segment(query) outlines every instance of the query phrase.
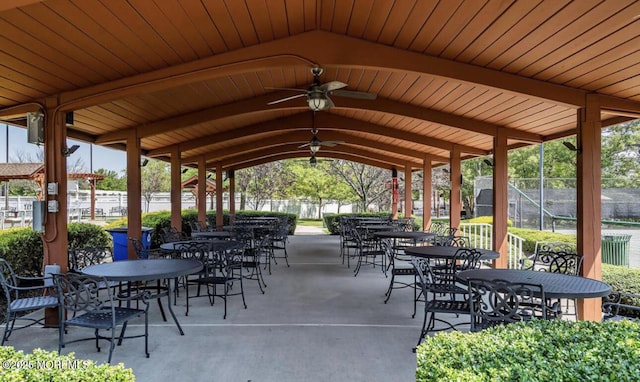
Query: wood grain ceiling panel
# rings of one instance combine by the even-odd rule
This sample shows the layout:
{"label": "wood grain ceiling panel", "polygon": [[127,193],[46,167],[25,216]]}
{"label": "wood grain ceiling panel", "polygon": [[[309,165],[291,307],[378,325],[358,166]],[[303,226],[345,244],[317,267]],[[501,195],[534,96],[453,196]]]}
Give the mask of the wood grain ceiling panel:
{"label": "wood grain ceiling panel", "polygon": [[[538,134],[560,136],[575,129],[575,109],[545,101],[545,94],[515,86],[516,93],[500,90],[500,81],[481,81],[494,87],[473,84],[473,66],[458,74],[432,70],[436,74],[464,78],[467,82],[428,74],[431,68],[413,69],[421,73],[403,71],[409,66],[395,60],[373,60],[381,67],[368,67],[372,63],[352,61],[350,53],[364,41],[378,44],[381,49],[397,48],[397,56],[410,59],[406,50],[478,66],[527,77],[630,99],[639,99],[640,48],[636,18],[640,13],[640,2],[625,0],[542,1],[484,0],[473,1],[299,0],[257,0],[111,1],[45,0],[22,7],[0,11],[0,65],[10,71],[8,75],[0,74],[0,108],[61,93],[84,97],[90,92],[76,90],[98,84],[105,90],[109,81],[136,87],[127,77],[141,74],[161,83],[152,71],[164,68],[183,76],[192,75],[170,67],[184,63],[197,67],[195,60],[204,58],[213,62],[210,67],[200,66],[199,70],[209,70],[220,62],[234,62],[270,56],[270,49],[256,49],[258,44],[283,42],[277,40],[308,31],[330,31],[324,37],[336,42],[336,50],[325,54],[291,45],[291,54],[302,52],[300,62],[267,70],[257,69],[203,77],[192,76],[195,82],[174,81],[181,86],[155,87],[147,92],[125,92],[125,99],[101,97],[102,104],[77,111],[75,132],[100,136],[102,142],[120,142],[126,129],[139,128],[145,150],[161,151],[178,142],[188,147],[183,155],[205,154],[207,150],[234,147],[239,144],[260,146],[261,140],[282,132],[278,130],[214,143],[212,138],[235,129],[257,131],[260,124],[274,128],[273,119],[291,117],[305,107],[305,97],[267,107],[271,93],[275,99],[297,93],[265,88],[306,89],[313,80],[309,68],[315,60],[325,69],[320,82],[336,80],[349,84],[347,89],[377,93],[378,101],[359,102],[335,96],[336,109],[318,114],[341,117],[328,120],[358,126],[355,131],[346,126],[340,131],[382,147],[400,146],[447,157],[449,142],[460,144],[473,154],[492,149],[492,133],[501,126],[509,128],[510,144],[542,140]],[[418,137],[434,140],[436,147],[427,146]],[[353,142],[350,146],[364,151],[364,146]],[[403,132],[415,139],[402,140]],[[199,148],[195,141],[210,142]],[[160,129],[159,135],[151,131],[154,125]],[[360,131],[369,127],[374,134]],[[465,129],[438,124],[448,123]]]}

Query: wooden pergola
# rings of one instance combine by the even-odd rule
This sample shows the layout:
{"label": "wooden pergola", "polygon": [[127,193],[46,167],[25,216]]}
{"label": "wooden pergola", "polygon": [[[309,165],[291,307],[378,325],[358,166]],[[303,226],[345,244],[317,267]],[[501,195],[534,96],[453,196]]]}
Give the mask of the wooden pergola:
{"label": "wooden pergola", "polygon": [[[196,209],[200,210],[197,196],[199,192],[200,186],[199,180],[197,176],[194,176],[190,178],[185,180],[181,184],[181,189],[187,189],[191,191],[196,197]],[[205,196],[210,197],[210,205],[212,210],[214,204],[214,197],[216,194],[216,182],[208,178],[205,181]],[[206,212],[206,203],[204,208]],[[223,190],[229,190],[228,189]]]}
{"label": "wooden pergola", "polygon": [[[45,167],[43,163],[0,163],[0,182],[7,182],[11,180],[29,180],[33,181],[37,184],[39,191],[36,197],[41,201],[44,196],[43,182],[45,175]],[[81,179],[89,181],[91,192],[90,196],[91,198],[90,204],[91,208],[90,216],[93,221],[95,218],[95,198],[96,182],[105,178],[105,175],[93,173],[68,173],[66,178],[74,180]]]}
{"label": "wooden pergola", "polygon": [[[279,1],[223,0],[186,1],[6,0],[0,3],[2,70],[0,74],[0,120],[17,126],[44,125],[45,182],[59,182],[61,195],[66,193],[66,165],[63,159],[67,137],[127,151],[129,236],[140,236],[140,155],[171,162],[172,224],[180,227],[180,166],[198,167],[198,182],[204,185],[208,169],[216,173],[216,189],[222,189],[222,174],[227,172],[233,196],[235,170],[281,159],[307,156],[312,127],[318,130],[318,139],[345,142],[334,147],[322,147],[317,155],[350,160],[405,173],[405,211],[411,212],[411,172],[424,171],[424,195],[430,195],[432,167],[449,163],[451,171],[451,226],[460,222],[460,162],[468,158],[494,155],[494,248],[503,255],[494,266],[506,267],[507,207],[507,150],[577,135],[578,199],[578,249],[584,256],[584,275],[600,279],[600,129],[640,117],[640,47],[638,33],[640,2],[629,0],[608,1],[424,0],[390,1],[283,0]],[[66,201],[59,199],[61,212],[49,217],[43,238],[47,263],[66,264]],[[580,302],[580,317],[599,319],[599,300]],[[346,85],[341,92],[318,93],[313,81],[323,84],[338,81]],[[314,123],[310,106],[329,95],[334,106],[318,111]],[[222,193],[217,194],[217,225],[222,225]],[[206,194],[202,187],[197,196],[200,206],[205,206]],[[376,99],[363,99],[362,93],[376,93]],[[323,68],[316,78],[311,68]],[[423,211],[430,210],[427,197]]]}

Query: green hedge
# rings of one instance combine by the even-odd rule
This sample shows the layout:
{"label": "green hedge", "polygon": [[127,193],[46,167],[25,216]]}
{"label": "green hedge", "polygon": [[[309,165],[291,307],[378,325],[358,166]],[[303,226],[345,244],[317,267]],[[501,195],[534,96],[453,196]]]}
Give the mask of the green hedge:
{"label": "green hedge", "polygon": [[[29,228],[20,228],[4,231],[0,231],[0,257],[5,258],[11,265],[18,274],[25,276],[42,276],[43,270],[43,258],[44,258],[41,234]],[[84,223],[68,223],[68,246],[71,248],[78,248],[100,246],[112,246],[112,241],[110,235],[100,227],[92,224]]]}
{"label": "green hedge", "polygon": [[116,365],[102,364],[98,365],[94,361],[75,359],[73,352],[66,355],[58,355],[56,351],[50,352],[40,349],[36,349],[31,353],[25,354],[21,351],[17,351],[12,347],[3,345],[0,349],[0,358],[3,362],[0,372],[0,381],[29,382],[69,381],[80,382],[134,382],[135,378],[132,369],[124,367],[122,363]]}
{"label": "green hedge", "polygon": [[[146,227],[153,228],[154,232],[152,236],[151,245],[152,248],[158,248],[161,242],[160,234],[163,228],[169,228],[171,225],[171,215],[170,211],[160,211],[158,212],[146,213],[142,215],[142,226]],[[297,215],[293,214],[277,212],[241,210],[236,212],[236,219],[246,217],[276,216],[277,217],[287,217],[289,226],[289,234],[294,235],[297,222]],[[198,221],[198,215],[197,210],[189,209],[182,211],[181,215],[182,219],[182,227],[180,227],[180,231],[188,235],[192,234],[190,223]],[[123,227],[127,225],[127,217],[112,222],[105,228]],[[216,216],[215,211],[208,211],[206,217],[209,222],[215,222]],[[230,225],[230,216],[226,210],[223,215],[223,225]]]}
{"label": "green hedge", "polygon": [[597,323],[584,321],[572,322],[561,320],[545,321],[535,320],[530,322],[513,324],[492,328],[476,333],[449,332],[427,337],[417,350],[416,381],[463,381],[467,382],[494,381],[577,381],[637,381],[640,374],[640,323],[631,321]]}

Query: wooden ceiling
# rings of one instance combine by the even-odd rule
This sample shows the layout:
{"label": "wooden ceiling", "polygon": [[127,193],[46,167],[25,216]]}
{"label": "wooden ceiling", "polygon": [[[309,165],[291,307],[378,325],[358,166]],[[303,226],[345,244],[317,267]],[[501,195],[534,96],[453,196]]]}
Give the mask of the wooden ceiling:
{"label": "wooden ceiling", "polygon": [[304,97],[272,105],[266,103],[300,93],[272,88],[308,88],[313,81],[311,67],[323,67],[321,82],[343,81],[349,90],[377,93],[376,101],[332,96],[335,107],[315,114],[319,139],[345,142],[335,147],[322,147],[318,155],[353,160],[386,168],[420,168],[426,156],[435,165],[447,162],[454,147],[458,147],[465,158],[490,154],[497,131],[505,130],[512,148],[576,134],[577,109],[584,107],[587,94],[598,94],[604,126],[640,117],[640,2],[628,0],[539,1],[298,0],[2,0],[0,6],[0,118],[15,125],[25,125],[24,110],[55,101],[61,111],[74,111],[74,125],[67,128],[69,137],[121,149],[131,129],[135,129],[145,155],[166,159],[177,144],[183,164],[194,164],[204,155],[208,166],[236,169],[285,158],[309,156],[308,148],[298,148],[310,140],[313,117]]}

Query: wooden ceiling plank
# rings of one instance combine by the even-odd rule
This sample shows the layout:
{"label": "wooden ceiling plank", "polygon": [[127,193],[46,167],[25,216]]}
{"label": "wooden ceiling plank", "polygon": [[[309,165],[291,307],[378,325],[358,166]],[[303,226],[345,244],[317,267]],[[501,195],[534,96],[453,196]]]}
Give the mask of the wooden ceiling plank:
{"label": "wooden ceiling plank", "polygon": [[228,8],[226,7],[226,3],[219,1],[209,1],[204,2],[204,3],[208,13],[212,19],[211,19],[224,43],[227,51],[231,51],[239,49],[245,46],[240,35],[233,22],[233,15],[230,14]]}
{"label": "wooden ceiling plank", "polygon": [[293,0],[284,0],[284,7],[286,10],[286,16],[288,28],[288,33],[292,35],[299,34],[305,32],[305,15],[304,2]]}
{"label": "wooden ceiling plank", "polygon": [[434,38],[442,29],[449,20],[451,16],[451,11],[459,8],[462,4],[462,0],[451,0],[444,2],[437,2],[437,4],[429,15],[427,20],[417,34],[416,37],[408,49],[416,52],[425,53],[427,48]]}
{"label": "wooden ceiling plank", "polygon": [[284,0],[278,0],[276,1],[268,1],[269,10],[268,14],[271,22],[274,35],[274,38],[277,39],[284,38],[293,35],[289,29],[289,23],[286,6],[285,5]]}
{"label": "wooden ceiling plank", "polygon": [[[185,41],[188,46],[193,52],[196,58],[203,58],[211,56],[213,52],[211,48],[207,42],[207,38],[201,34],[197,27],[195,27],[195,22],[184,8],[191,5],[181,2],[161,2],[158,8],[163,13],[167,20],[173,26],[169,29],[172,34],[176,34],[175,40],[179,39]],[[201,6],[197,5],[198,9]]]}
{"label": "wooden ceiling plank", "polygon": [[386,22],[383,26],[377,41],[382,44],[389,45],[394,45],[395,42],[399,34],[404,27],[407,20],[416,9],[417,5],[417,0],[410,0],[412,1],[394,2]]}
{"label": "wooden ceiling plank", "polygon": [[[527,52],[514,60],[508,65],[503,68],[504,71],[513,72],[525,76],[532,76],[546,68],[552,63],[564,56],[596,41],[602,36],[596,37],[594,28],[601,28],[604,24],[619,25],[621,20],[614,21],[620,18],[620,14],[610,14],[612,7],[618,6],[623,8],[629,5],[622,1],[611,2],[606,0],[578,19],[571,23],[554,35],[541,42],[535,46],[531,46]],[[604,26],[605,30],[610,27]]]}
{"label": "wooden ceiling plank", "polygon": [[[549,19],[569,5],[569,0],[559,1],[543,1],[525,15],[526,19],[521,22],[516,22],[508,29],[508,33],[503,34],[497,38],[483,51],[481,55],[474,58],[470,63],[485,67],[490,67],[494,69],[500,68],[490,64],[494,59],[504,52],[514,49],[514,45],[526,38],[531,33],[541,34],[544,39],[557,30],[547,29],[540,29],[539,26],[547,23]],[[594,0],[586,0],[585,2]]]}
{"label": "wooden ceiling plank", "polygon": [[249,10],[245,1],[223,0],[223,2],[229,14],[234,27],[242,42],[243,46],[249,46],[257,44],[261,42],[258,37],[255,27],[254,20],[249,12]]}
{"label": "wooden ceiling plank", "polygon": [[199,33],[208,45],[213,54],[219,54],[228,51],[228,48],[218,30],[213,23],[209,12],[200,0],[181,0],[180,2],[188,16],[192,21],[193,27],[198,30]]}
{"label": "wooden ceiling plank", "polygon": [[[619,57],[610,65],[605,64],[568,82],[569,86],[577,85],[595,91],[606,89],[602,92],[609,93],[607,87],[619,86],[619,82],[632,78],[640,72],[638,69],[638,57],[640,54],[640,49],[634,53]],[[611,71],[614,65],[617,70]],[[637,43],[640,47],[640,38]],[[611,51],[606,54],[610,56]]]}
{"label": "wooden ceiling plank", "polygon": [[[318,16],[319,4],[320,0],[305,0],[303,5],[304,7],[304,24],[305,32],[318,29],[320,27],[319,22]],[[295,1],[297,0],[290,0]]]}
{"label": "wooden ceiling plank", "polygon": [[[547,18],[536,25],[532,23],[530,31],[526,32],[522,37],[510,47],[498,53],[486,66],[496,69],[502,70],[515,60],[525,55],[528,55],[531,50],[549,40],[555,40],[554,37],[560,35],[565,36],[563,30],[593,10],[602,0],[586,0],[584,1],[572,2],[568,4],[554,13],[549,13]],[[531,58],[526,60],[531,62]]]}
{"label": "wooden ceiling plank", "polygon": [[[93,45],[104,49],[111,53],[114,57],[126,65],[127,70],[126,75],[154,70],[159,66],[153,66],[145,59],[146,55],[142,55],[133,48],[140,40],[135,38],[123,40],[119,33],[124,33],[128,37],[133,37],[128,29],[126,29],[104,9],[100,3],[95,4],[89,12],[82,8],[77,6],[71,2],[47,2],[46,5],[89,38],[94,41]],[[108,19],[110,22],[106,26],[101,22]],[[103,16],[105,19],[99,19],[98,16]]]}
{"label": "wooden ceiling plank", "polygon": [[466,49],[460,52],[454,59],[462,62],[470,62],[485,52],[493,44],[497,37],[505,35],[515,24],[519,22],[539,4],[544,0],[530,0],[528,1],[516,1],[502,13],[493,15],[481,13],[480,17],[487,18],[485,24],[487,26],[473,41],[473,43],[468,45]]}
{"label": "wooden ceiling plank", "polygon": [[457,55],[464,51],[472,45],[478,36],[491,24],[491,20],[498,18],[503,13],[513,4],[515,0],[490,0],[485,2],[483,8],[465,25],[463,29],[452,35],[453,39],[440,54],[440,57],[448,59],[455,59]]}
{"label": "wooden ceiling plank", "polygon": [[[265,0],[247,0],[245,3],[251,23],[257,39],[260,42],[265,42],[274,40],[274,26],[277,28],[283,28],[287,30],[287,27],[282,25],[276,25],[270,16],[269,5]],[[269,15],[269,17],[263,17],[263,15]],[[289,33],[285,32],[285,37]]]}
{"label": "wooden ceiling plank", "polygon": [[425,53],[436,56],[441,56],[442,52],[449,46],[452,40],[456,38],[466,26],[474,17],[478,13],[487,5],[485,1],[468,1],[460,5],[453,13],[438,33],[434,37],[425,50]]}

